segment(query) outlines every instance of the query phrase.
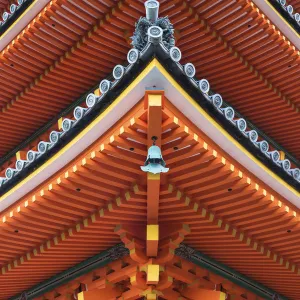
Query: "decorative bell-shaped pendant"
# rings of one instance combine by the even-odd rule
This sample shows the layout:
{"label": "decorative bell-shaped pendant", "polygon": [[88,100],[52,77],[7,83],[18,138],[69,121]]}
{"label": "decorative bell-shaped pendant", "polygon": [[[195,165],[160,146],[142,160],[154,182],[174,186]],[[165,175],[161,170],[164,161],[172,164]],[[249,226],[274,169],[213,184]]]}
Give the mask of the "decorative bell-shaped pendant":
{"label": "decorative bell-shaped pendant", "polygon": [[141,169],[145,172],[149,172],[155,174],[161,173],[165,173],[169,171],[169,168],[165,168],[166,164],[162,157],[161,149],[157,146],[155,144],[155,138],[153,144],[148,150],[148,154],[144,166],[141,166]]}

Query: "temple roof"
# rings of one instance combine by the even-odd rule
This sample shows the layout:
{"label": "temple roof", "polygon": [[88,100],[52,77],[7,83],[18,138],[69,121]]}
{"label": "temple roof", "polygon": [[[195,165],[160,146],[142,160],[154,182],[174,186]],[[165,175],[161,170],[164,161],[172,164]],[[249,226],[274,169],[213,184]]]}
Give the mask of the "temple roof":
{"label": "temple roof", "polygon": [[[121,234],[119,223],[129,224],[136,228],[145,226],[148,216],[149,199],[157,199],[157,217],[162,227],[172,224],[183,232],[186,243],[210,256],[291,299],[299,299],[299,252],[295,241],[298,237],[300,172],[295,159],[250,121],[248,110],[246,114],[235,108],[252,98],[256,100],[254,110],[258,115],[272,111],[278,113],[277,109],[261,110],[257,98],[265,87],[249,92],[249,86],[234,87],[230,76],[232,68],[237,82],[246,78],[236,78],[236,68],[224,65],[224,61],[232,61],[231,50],[227,56],[217,49],[221,38],[215,30],[212,39],[210,21],[199,21],[200,15],[215,12],[213,7],[196,14],[197,30],[176,14],[170,16],[178,26],[174,28],[168,18],[160,18],[152,22],[145,18],[138,19],[133,37],[133,48],[128,51],[128,44],[115,43],[124,39],[119,27],[124,13],[119,15],[121,9],[127,11],[125,27],[131,28],[131,10],[138,16],[138,9],[127,4],[122,3],[105,15],[105,20],[96,25],[82,38],[83,31],[77,35],[80,41],[20,96],[31,96],[14,102],[3,110],[4,115],[17,107],[24,117],[22,122],[20,113],[13,114],[9,126],[17,117],[20,122],[18,130],[26,132],[21,123],[30,119],[33,129],[40,120],[40,111],[56,117],[20,148],[16,157],[2,167],[7,176],[0,178],[0,206],[2,221],[0,225],[0,239],[4,242],[0,251],[1,270],[0,279],[0,299],[11,297],[95,254],[128,239]],[[140,168],[144,164],[152,128],[159,128],[159,146],[170,171],[159,179],[159,186],[155,186]],[[231,106],[233,97],[226,97],[217,89],[219,72],[228,76],[228,85],[250,97]],[[200,39],[205,44],[213,41],[216,51],[211,49],[194,59]],[[194,1],[184,4],[180,1],[170,10],[160,1],[164,13],[190,8]],[[241,74],[250,61],[241,59],[235,51],[233,56],[240,59],[234,64]],[[86,15],[95,11],[91,9],[71,18],[83,26]],[[66,23],[70,23],[70,7],[78,13],[80,4],[68,3]],[[57,116],[58,106],[65,107],[77,94],[79,99]],[[109,10],[113,1],[105,1],[105,7],[96,0],[93,5]],[[162,99],[159,106],[150,112],[150,103],[156,103],[155,97]],[[206,53],[220,54],[220,62],[211,60]],[[29,110],[24,110],[33,96],[37,102]],[[118,52],[127,58],[127,63],[119,63]],[[62,8],[53,0],[49,5],[58,10]],[[49,54],[41,37],[39,47]],[[161,113],[161,124],[156,123],[157,116],[153,111]],[[252,9],[253,5],[246,1],[245,7],[236,9]],[[211,80],[202,78],[202,69],[206,71]],[[49,29],[56,30],[59,23],[50,23]],[[101,72],[102,78],[98,86],[93,85]],[[31,77],[14,71],[15,76]],[[253,103],[247,102],[245,107],[252,108]],[[165,233],[166,240],[174,237]],[[56,97],[63,94],[66,101]],[[190,17],[191,9],[184,12]],[[13,136],[4,132],[8,139]],[[90,4],[82,3],[84,9]],[[48,16],[45,9],[44,21]],[[263,22],[268,29],[269,22]],[[116,61],[110,56],[114,53]]]}
{"label": "temple roof", "polygon": [[[52,1],[18,37],[3,52],[1,98],[3,107],[2,112],[1,127],[6,129],[1,133],[2,147],[0,154],[3,156],[52,118],[76,98],[109,73],[115,64],[124,61],[129,45],[129,37],[133,31],[135,21],[144,12],[143,4],[137,1],[127,1],[117,4],[111,1],[72,4]],[[199,5],[193,2],[175,1],[161,1],[161,13],[168,14],[176,29],[175,36],[178,45],[183,52],[183,63],[190,61],[195,64],[198,78],[206,78],[211,82],[213,89],[221,93],[226,100],[257,126],[273,138],[279,144],[298,158],[297,135],[299,131],[297,98],[298,92],[297,78],[299,53],[256,8],[252,2],[230,4],[226,1],[215,2],[211,5]],[[279,113],[286,121],[279,126],[273,119]],[[79,76],[83,70],[89,70],[84,79]],[[233,10],[237,19],[233,23],[232,14]],[[30,107],[30,111],[24,112],[24,107]],[[236,72],[240,73],[240,79],[235,76]],[[16,123],[18,117],[18,128],[12,125]],[[110,36],[111,40],[107,41],[106,36]],[[272,102],[272,109],[268,108]]]}
{"label": "temple roof", "polygon": [[[74,136],[68,133],[74,126],[75,132],[81,129],[86,122],[85,120],[91,120],[90,114],[95,115],[95,111],[99,110],[94,107],[106,105],[111,97],[110,93],[116,89],[123,89],[124,85],[128,84],[129,79],[125,80],[122,77],[131,78],[136,76],[135,72],[140,72],[141,62],[146,63],[151,57],[156,56],[169,68],[172,69],[173,76],[177,77],[178,81],[182,82],[194,97],[200,97],[204,99],[202,106],[206,107],[225,128],[231,133],[256,156],[276,173],[281,169],[279,175],[297,189],[299,189],[300,173],[299,167],[288,159],[283,157],[272,141],[264,139],[264,135],[246,119],[246,120],[223,100],[221,95],[211,91],[209,82],[205,79],[198,80],[195,78],[196,70],[195,66],[191,62],[181,66],[182,55],[181,50],[177,47],[175,47],[174,30],[172,25],[167,18],[160,18],[157,22],[157,28],[164,28],[163,40],[149,40],[149,35],[147,31],[151,24],[147,24],[147,18],[141,18],[136,25],[136,29],[133,38],[133,48],[128,52],[127,57],[128,62],[127,66],[117,65],[113,68],[112,81],[105,79],[100,82],[99,87],[101,96],[98,96],[93,93],[87,96],[85,105],[78,106],[72,109],[74,115],[70,118],[70,112],[66,115],[58,122],[59,130],[52,130],[47,138],[35,144],[34,148],[23,153],[9,168],[5,169],[5,177],[0,178],[0,191],[3,195],[7,191],[21,179],[28,175],[39,164],[50,157],[50,153],[55,153],[67,140],[64,136]],[[231,127],[235,127],[237,129],[232,131]],[[181,78],[183,74],[187,79]]]}

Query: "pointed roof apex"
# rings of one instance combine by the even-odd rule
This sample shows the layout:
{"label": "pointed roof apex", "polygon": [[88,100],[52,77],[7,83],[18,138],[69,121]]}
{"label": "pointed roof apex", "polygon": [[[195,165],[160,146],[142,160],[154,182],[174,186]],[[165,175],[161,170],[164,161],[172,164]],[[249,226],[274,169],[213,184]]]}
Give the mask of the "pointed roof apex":
{"label": "pointed roof apex", "polygon": [[135,25],[135,30],[133,36],[131,37],[132,41],[132,46],[140,51],[144,49],[148,42],[158,44],[162,42],[167,49],[175,46],[174,30],[173,26],[168,17],[158,17],[159,9],[159,2],[154,0],[149,0],[145,2],[146,17],[141,17]]}

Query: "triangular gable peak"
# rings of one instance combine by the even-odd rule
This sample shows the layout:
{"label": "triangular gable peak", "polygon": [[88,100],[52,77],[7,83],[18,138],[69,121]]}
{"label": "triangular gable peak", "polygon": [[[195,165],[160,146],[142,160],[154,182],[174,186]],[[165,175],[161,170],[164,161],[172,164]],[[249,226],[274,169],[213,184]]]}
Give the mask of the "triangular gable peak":
{"label": "triangular gable peak", "polygon": [[[194,65],[190,63],[184,65],[180,64],[182,54],[179,48],[174,46],[173,28],[168,18],[158,18],[156,14],[152,23],[146,18],[141,18],[136,25],[136,30],[132,39],[134,48],[129,51],[127,58],[128,66],[117,65],[114,69],[110,80],[106,79],[100,82],[99,89],[102,95],[89,94],[86,100],[86,106],[79,106],[74,109],[74,119],[63,118],[60,122],[61,132],[51,132],[48,141],[43,141],[38,144],[36,151],[30,151],[21,159],[16,161],[16,168],[8,168],[5,173],[6,177],[0,178],[0,192],[4,193],[17,183],[22,177],[35,167],[38,161],[45,161],[48,153],[55,152],[58,147],[66,142],[69,138],[92,118],[100,108],[104,106],[114,98],[115,93],[119,91],[131,81],[132,76],[135,76],[150,60],[155,55],[165,67],[170,70],[173,77],[182,85],[184,90],[188,91],[188,95],[195,99],[200,105],[194,105],[194,112],[188,112],[184,110],[185,114],[199,114],[201,106],[232,135],[236,137],[252,154],[257,158],[254,165],[251,158],[246,166],[261,179],[285,197],[289,198],[289,193],[282,191],[279,184],[271,181],[270,176],[276,181],[283,183],[278,177],[268,170],[262,171],[262,165],[258,160],[262,162],[292,186],[299,190],[300,170],[288,160],[284,158],[284,154],[278,151],[267,141],[260,137],[258,131],[237,112],[224,101],[221,95],[212,92],[208,81],[204,79],[199,80],[194,77],[196,72]],[[225,151],[235,156],[240,163],[244,164],[247,160],[230,147],[231,143],[227,143],[227,138],[214,141],[223,146]],[[146,84],[166,89],[167,96],[175,88],[169,90],[164,87],[160,81],[156,81],[147,74]],[[15,194],[18,198],[24,195],[42,181],[38,180],[23,191]],[[84,149],[78,146],[78,150],[73,150],[75,154],[68,156],[73,158]],[[101,123],[106,130],[113,124],[108,121],[108,126],[105,122]],[[166,77],[164,72],[160,72],[161,67],[157,68],[161,77]],[[7,205],[3,205],[2,209],[15,201],[10,198]],[[197,125],[198,116],[194,117],[190,115]],[[181,101],[175,100],[175,105],[180,106]],[[51,171],[49,175],[58,170],[58,166]],[[291,201],[297,205],[295,196]],[[267,177],[262,174],[269,173]],[[8,194],[3,194],[2,199]]]}

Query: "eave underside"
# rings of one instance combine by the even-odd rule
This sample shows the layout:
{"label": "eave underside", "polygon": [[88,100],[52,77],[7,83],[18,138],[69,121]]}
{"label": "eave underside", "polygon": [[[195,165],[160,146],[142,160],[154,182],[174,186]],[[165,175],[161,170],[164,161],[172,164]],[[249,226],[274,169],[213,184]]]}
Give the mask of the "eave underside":
{"label": "eave underside", "polygon": [[[160,228],[178,228],[180,234],[164,232],[163,248],[169,239],[177,243],[183,238],[186,243],[284,295],[293,299],[299,299],[299,252],[295,243],[300,233],[298,229],[298,211],[261,182],[227,155],[165,99],[162,114],[161,139],[160,143],[164,158],[170,168],[170,172],[161,177],[159,184],[152,185],[158,192],[153,194],[147,187],[151,182],[140,169],[147,155],[149,115],[144,103],[140,103],[110,131],[74,161],[51,179],[10,208],[3,217],[0,237],[4,242],[0,251],[2,270],[0,277],[1,299],[6,299],[27,289],[40,282],[121,241],[129,247],[140,249],[140,245],[148,244],[140,229],[146,226],[149,213],[148,199],[154,200],[153,196],[157,195],[157,216]],[[135,259],[144,259],[137,249]],[[183,223],[189,225],[190,232],[181,227]],[[127,225],[130,231],[126,232]]]}

